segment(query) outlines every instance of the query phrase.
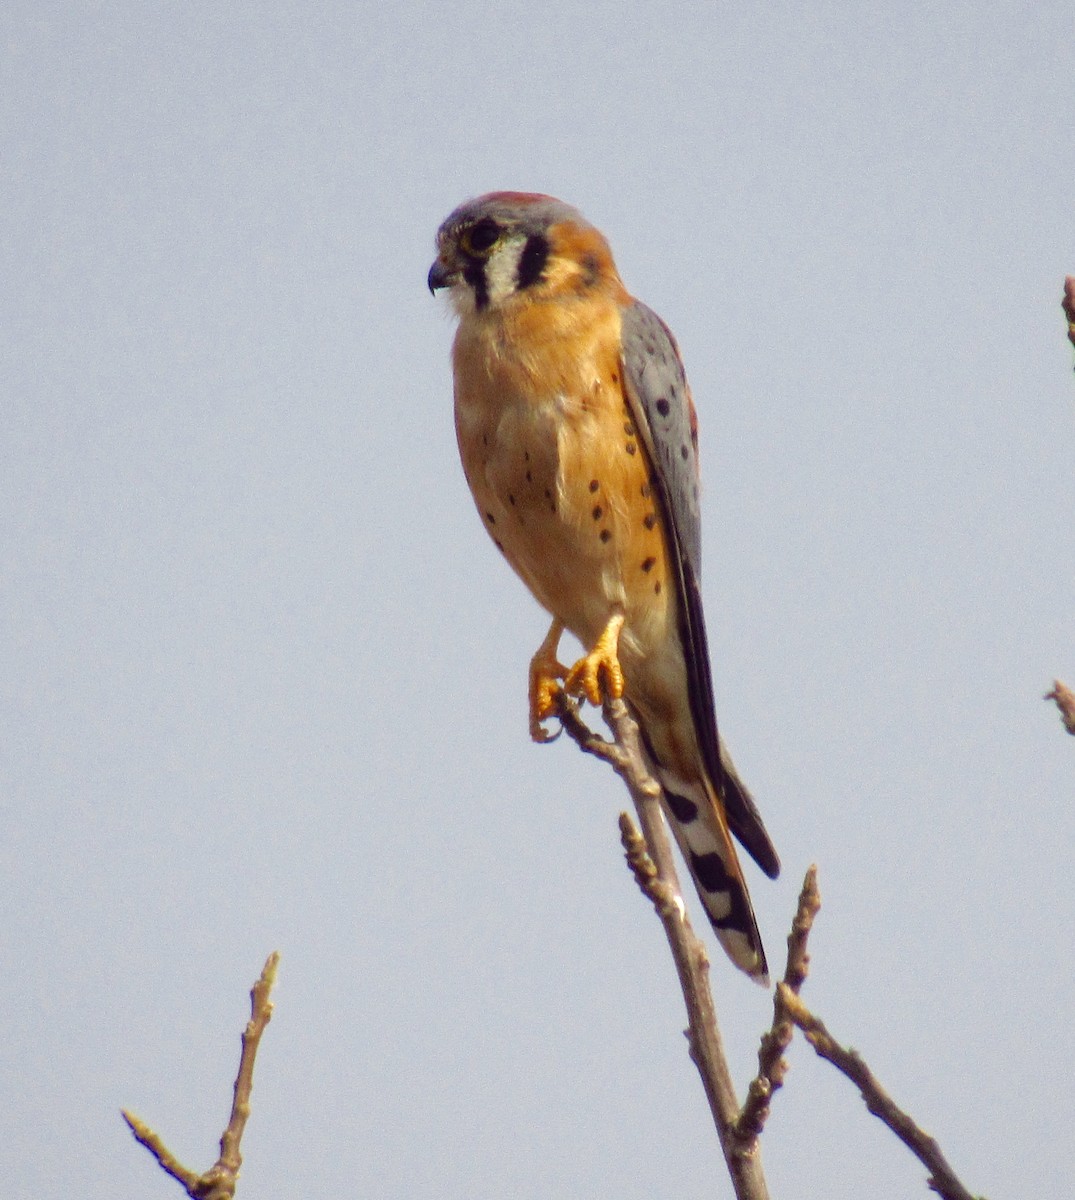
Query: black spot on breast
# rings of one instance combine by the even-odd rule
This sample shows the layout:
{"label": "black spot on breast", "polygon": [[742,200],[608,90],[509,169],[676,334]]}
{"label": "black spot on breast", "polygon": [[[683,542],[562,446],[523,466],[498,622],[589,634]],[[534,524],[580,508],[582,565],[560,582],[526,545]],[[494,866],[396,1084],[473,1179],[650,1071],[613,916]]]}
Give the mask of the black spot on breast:
{"label": "black spot on breast", "polygon": [[532,484],[532,472],[528,469],[525,476],[527,482]]}
{"label": "black spot on breast", "polygon": [[655,527],[656,521],[656,513],[650,512],[644,517],[643,524],[647,530],[651,530]]}
{"label": "black spot on breast", "polygon": [[537,233],[529,235],[520,255],[516,273],[516,288],[522,290],[534,285],[542,279],[549,257],[549,243],[543,234]]}
{"label": "black spot on breast", "polygon": [[599,505],[593,507],[592,516],[594,520],[599,520],[603,514],[603,508]]}
{"label": "black spot on breast", "polygon": [[611,532],[607,529],[603,529],[600,534],[600,539],[602,543],[607,543],[611,538]]}
{"label": "black spot on breast", "polygon": [[511,505],[515,507],[516,500],[513,494],[509,493],[508,498]]}
{"label": "black spot on breast", "polygon": [[683,460],[688,460],[690,452],[688,447],[686,444],[682,444],[680,453]]}
{"label": "black spot on breast", "polygon": [[637,451],[637,447],[635,442],[631,441],[626,443],[625,448],[626,452],[630,455],[635,455]]}
{"label": "black spot on breast", "polygon": [[666,398],[662,397],[656,401],[656,407],[659,414],[663,417],[667,417],[669,413],[670,409],[669,401]]}
{"label": "black spot on breast", "polygon": [[610,379],[613,384],[619,383],[619,375],[615,372],[611,372]]}
{"label": "black spot on breast", "polygon": [[636,433],[636,429],[632,421],[628,421],[624,423],[623,427],[625,434],[629,437],[634,437]]}
{"label": "black spot on breast", "polygon": [[651,556],[642,561],[641,567],[642,571],[647,573],[652,569],[656,562],[655,557]]}
{"label": "black spot on breast", "polygon": [[648,483],[642,485],[641,490],[641,496],[644,498],[649,498],[651,494],[651,485]]}
{"label": "black spot on breast", "polygon": [[683,824],[690,824],[698,817],[698,806],[687,797],[665,790],[664,796],[669,808],[676,819]]}
{"label": "black spot on breast", "polygon": [[501,553],[505,553],[504,548],[502,544],[498,539],[494,539],[494,543],[497,548]]}
{"label": "black spot on breast", "polygon": [[660,581],[657,581],[654,586],[654,594],[659,595],[662,589],[662,585]]}
{"label": "black spot on breast", "polygon": [[589,489],[591,493],[596,492],[599,488],[599,481],[596,479],[592,479],[589,484]]}
{"label": "black spot on breast", "polygon": [[495,525],[495,519],[494,515],[490,512],[486,511],[485,516],[490,525]]}

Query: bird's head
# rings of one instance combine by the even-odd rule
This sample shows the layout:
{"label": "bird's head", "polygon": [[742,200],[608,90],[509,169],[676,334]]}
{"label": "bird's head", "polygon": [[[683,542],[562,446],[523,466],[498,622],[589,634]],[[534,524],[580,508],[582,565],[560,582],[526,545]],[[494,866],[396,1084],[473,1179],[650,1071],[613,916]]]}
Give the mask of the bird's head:
{"label": "bird's head", "polygon": [[463,203],[444,221],[437,233],[437,256],[427,276],[430,291],[447,288],[454,307],[461,316],[494,311],[514,303],[587,294],[600,287],[623,290],[606,239],[572,207],[548,195],[514,192],[494,192]]}

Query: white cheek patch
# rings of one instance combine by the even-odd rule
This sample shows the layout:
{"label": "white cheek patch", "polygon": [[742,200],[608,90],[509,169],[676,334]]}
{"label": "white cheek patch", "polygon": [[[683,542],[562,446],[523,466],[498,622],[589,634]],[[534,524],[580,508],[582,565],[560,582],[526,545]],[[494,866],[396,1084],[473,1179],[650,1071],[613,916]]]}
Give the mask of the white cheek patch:
{"label": "white cheek patch", "polygon": [[485,263],[485,278],[489,301],[493,305],[498,304],[516,292],[520,259],[525,245],[525,238],[520,236],[512,239],[496,249]]}

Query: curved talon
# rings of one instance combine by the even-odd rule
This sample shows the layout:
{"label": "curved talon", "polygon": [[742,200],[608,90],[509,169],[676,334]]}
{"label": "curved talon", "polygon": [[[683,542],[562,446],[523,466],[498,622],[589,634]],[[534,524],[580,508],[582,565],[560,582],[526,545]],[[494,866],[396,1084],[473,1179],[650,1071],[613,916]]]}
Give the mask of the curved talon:
{"label": "curved talon", "polygon": [[557,716],[558,709],[557,698],[562,690],[560,680],[565,677],[566,668],[557,662],[554,670],[544,671],[531,666],[530,689],[530,735],[533,740],[540,743],[547,743],[559,736],[559,732],[551,734],[545,729],[542,723],[546,719]]}
{"label": "curved talon", "polygon": [[584,697],[596,707],[601,707],[604,699],[621,699],[624,692],[624,679],[618,656],[618,638],[624,622],[623,614],[616,614],[611,618],[590,652],[577,662],[567,674],[563,689],[572,695]]}
{"label": "curved talon", "polygon": [[543,745],[551,744],[560,738],[564,731],[562,725],[553,732],[547,730],[541,725],[531,726],[531,735],[533,740]]}
{"label": "curved talon", "polygon": [[560,731],[550,734],[541,723],[545,720],[556,716],[558,711],[557,698],[562,689],[561,681],[567,675],[567,668],[557,659],[556,650],[564,626],[555,620],[546,637],[532,658],[529,670],[529,729],[532,740],[542,744],[550,742],[559,737]]}

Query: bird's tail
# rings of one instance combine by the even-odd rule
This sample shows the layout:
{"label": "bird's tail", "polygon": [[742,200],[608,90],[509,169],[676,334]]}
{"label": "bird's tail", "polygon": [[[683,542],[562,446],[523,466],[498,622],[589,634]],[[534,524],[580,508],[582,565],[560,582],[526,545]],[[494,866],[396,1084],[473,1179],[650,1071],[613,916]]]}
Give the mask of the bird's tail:
{"label": "bird's tail", "polygon": [[723,948],[734,963],[763,986],[769,987],[767,962],[746,883],[719,799],[710,783],[703,778],[684,779],[657,763],[653,763],[655,774],[662,788],[665,811],[710,923]]}

